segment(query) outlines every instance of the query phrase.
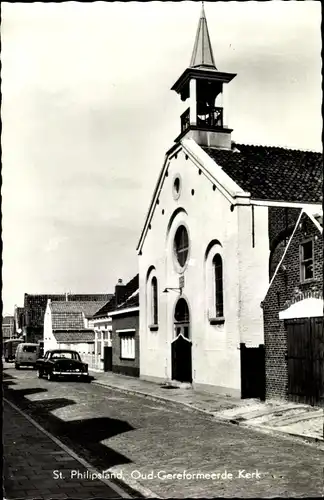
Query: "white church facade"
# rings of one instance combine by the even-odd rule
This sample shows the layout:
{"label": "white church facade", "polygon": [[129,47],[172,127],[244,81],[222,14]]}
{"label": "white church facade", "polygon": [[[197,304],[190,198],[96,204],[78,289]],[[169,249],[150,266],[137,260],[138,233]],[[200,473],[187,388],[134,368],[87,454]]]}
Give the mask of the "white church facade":
{"label": "white church facade", "polygon": [[[241,345],[255,347],[264,344],[262,302],[269,283],[269,260],[272,250],[273,229],[282,211],[298,211],[309,202],[306,198],[301,200],[288,182],[284,185],[276,169],[284,155],[284,149],[234,145],[231,139],[231,129],[227,126],[222,99],[225,88],[236,75],[217,71],[215,64],[205,15],[202,9],[190,65],[172,87],[189,106],[181,117],[181,133],[167,153],[152,199],[138,245],[139,264],[140,340],[140,378],[157,382],[174,381],[191,383],[195,388],[208,389],[240,397],[242,393]],[[272,178],[267,178],[267,165],[273,165]]]}

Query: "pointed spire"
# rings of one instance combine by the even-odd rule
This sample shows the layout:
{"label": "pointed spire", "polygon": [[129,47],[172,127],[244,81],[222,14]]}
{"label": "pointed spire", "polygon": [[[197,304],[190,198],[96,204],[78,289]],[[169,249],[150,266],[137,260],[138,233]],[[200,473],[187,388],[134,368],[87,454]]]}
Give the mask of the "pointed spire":
{"label": "pointed spire", "polygon": [[204,9],[204,2],[202,2],[202,8],[198,26],[196,35],[195,42],[190,64],[190,67],[208,66],[217,69],[215,63],[208,30],[207,22]]}

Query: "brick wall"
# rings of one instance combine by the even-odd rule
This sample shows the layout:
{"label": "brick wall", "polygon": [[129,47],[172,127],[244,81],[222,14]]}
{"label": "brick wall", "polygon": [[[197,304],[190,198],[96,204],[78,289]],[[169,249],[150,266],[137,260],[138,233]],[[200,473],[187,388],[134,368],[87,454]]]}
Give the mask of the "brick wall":
{"label": "brick wall", "polygon": [[[139,348],[139,314],[138,311],[122,315],[114,316],[112,318],[112,372],[119,373],[136,377],[139,377],[139,367],[140,365],[139,361],[140,357]],[[121,359],[121,338],[122,334],[117,333],[116,330],[123,330],[126,329],[135,329],[134,339],[135,337],[135,360],[127,359]],[[125,333],[124,335],[129,335]]]}
{"label": "brick wall", "polygon": [[300,212],[301,208],[272,207],[269,207],[268,218],[269,246],[270,251],[269,268],[269,277],[271,279],[276,267],[282,256],[286,244],[294,228]]}
{"label": "brick wall", "polygon": [[[266,398],[287,398],[287,389],[288,379],[287,362],[285,359],[287,348],[287,333],[284,321],[279,321],[279,311],[283,309],[286,301],[291,299],[297,286],[303,292],[310,291],[314,286],[321,291],[323,287],[323,247],[322,236],[310,219],[304,214],[301,221],[303,224],[303,229],[297,229],[285,256],[283,263],[286,269],[281,268],[276,275],[263,303],[265,346],[266,370]],[[314,279],[305,283],[300,283],[300,268],[299,249],[302,242],[310,237],[314,240]]]}

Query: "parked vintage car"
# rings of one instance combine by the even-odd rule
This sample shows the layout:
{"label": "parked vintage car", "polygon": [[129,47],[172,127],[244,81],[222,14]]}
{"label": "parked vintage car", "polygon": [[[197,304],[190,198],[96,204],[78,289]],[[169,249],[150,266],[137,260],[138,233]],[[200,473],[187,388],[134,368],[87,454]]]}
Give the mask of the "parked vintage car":
{"label": "parked vintage car", "polygon": [[17,347],[15,358],[15,368],[18,369],[22,366],[31,366],[36,369],[36,362],[40,355],[40,348],[39,344],[33,343],[20,343]]}
{"label": "parked vintage car", "polygon": [[90,378],[88,372],[88,365],[82,361],[78,352],[76,351],[64,349],[65,350],[54,349],[56,350],[48,350],[45,354],[43,358],[39,358],[36,363],[36,367],[38,370],[38,377],[41,378],[45,376],[49,381],[65,377],[71,378],[76,377],[81,380],[90,382]]}

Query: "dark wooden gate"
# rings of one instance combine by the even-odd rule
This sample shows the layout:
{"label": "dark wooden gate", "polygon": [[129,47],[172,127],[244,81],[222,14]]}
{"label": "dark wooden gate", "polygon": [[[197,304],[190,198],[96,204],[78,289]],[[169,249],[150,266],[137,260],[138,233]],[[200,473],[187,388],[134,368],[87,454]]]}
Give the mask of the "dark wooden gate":
{"label": "dark wooden gate", "polygon": [[172,343],[172,379],[182,382],[192,382],[192,343],[186,339],[180,334]]}
{"label": "dark wooden gate", "polygon": [[104,348],[104,370],[105,372],[110,371],[112,371],[112,347],[106,346]]}
{"label": "dark wooden gate", "polygon": [[248,347],[243,343],[240,344],[241,364],[241,398],[258,398],[264,401],[265,399],[265,354],[264,345],[259,345],[259,347]]}
{"label": "dark wooden gate", "polygon": [[312,318],[302,318],[286,320],[287,332],[287,353],[286,357],[288,365],[288,399],[292,401],[300,402],[312,405],[324,406],[324,342],[323,317],[316,317]]}

